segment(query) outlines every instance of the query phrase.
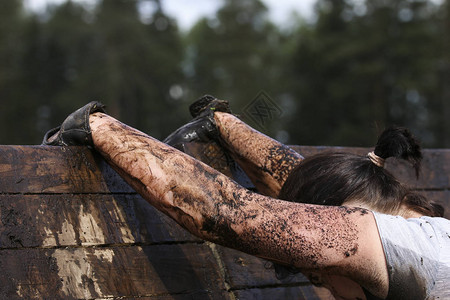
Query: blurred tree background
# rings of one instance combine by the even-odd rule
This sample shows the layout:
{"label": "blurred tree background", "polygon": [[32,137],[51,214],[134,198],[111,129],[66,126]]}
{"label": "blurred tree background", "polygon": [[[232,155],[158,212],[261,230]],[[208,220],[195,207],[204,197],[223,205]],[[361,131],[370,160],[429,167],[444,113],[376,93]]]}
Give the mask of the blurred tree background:
{"label": "blurred tree background", "polygon": [[[285,143],[311,145],[372,146],[380,130],[392,124],[409,127],[422,141],[424,147],[450,148],[450,0],[439,2],[419,0],[316,0],[314,20],[295,19],[281,29],[269,20],[267,7],[258,0],[225,0],[216,14],[201,19],[189,30],[180,30],[176,21],[165,13],[159,0],[99,0],[94,7],[86,7],[70,0],[41,14],[25,11],[21,0],[0,1],[0,144],[39,144],[45,131],[59,124],[68,113],[92,100],[99,100],[107,105],[109,113],[126,123],[161,139],[190,119],[187,108],[192,101],[206,93],[230,101],[235,113],[265,133]],[[266,121],[262,127],[249,117],[248,110],[262,90],[270,99],[270,104],[282,113],[276,115],[264,110]],[[142,5],[152,6],[151,15],[142,15]]]}

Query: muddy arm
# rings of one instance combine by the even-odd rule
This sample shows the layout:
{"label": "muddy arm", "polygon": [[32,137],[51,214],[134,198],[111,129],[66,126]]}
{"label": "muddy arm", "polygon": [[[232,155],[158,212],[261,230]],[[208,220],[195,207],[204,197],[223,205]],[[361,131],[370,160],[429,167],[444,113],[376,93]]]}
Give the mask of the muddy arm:
{"label": "muddy arm", "polygon": [[283,185],[291,171],[303,158],[302,156],[287,146],[255,130],[234,116],[228,113],[216,112],[214,115],[217,126],[219,130],[223,146],[230,152],[233,157],[246,172],[260,193],[273,197],[277,197]]}
{"label": "muddy arm", "polygon": [[116,170],[152,205],[171,217],[190,232],[204,239],[246,252],[261,257],[291,265],[304,269],[325,270],[351,277],[368,288],[376,280],[371,274],[382,272],[384,264],[384,258],[375,223],[372,214],[362,209],[348,209],[344,207],[325,207],[286,202],[251,192],[243,188],[223,174],[185,154],[136,130],[131,128],[104,114],[96,113],[89,118],[95,147]]}

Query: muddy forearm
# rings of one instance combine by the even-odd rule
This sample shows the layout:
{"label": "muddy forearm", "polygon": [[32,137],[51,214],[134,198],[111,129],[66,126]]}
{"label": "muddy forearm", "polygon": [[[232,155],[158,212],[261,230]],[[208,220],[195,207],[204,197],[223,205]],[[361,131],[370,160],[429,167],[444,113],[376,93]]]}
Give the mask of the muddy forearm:
{"label": "muddy forearm", "polygon": [[[215,181],[206,178],[209,174],[203,171],[202,178],[197,177],[198,169],[203,170],[205,166],[200,166],[200,162],[161,142],[106,115],[97,113],[90,116],[90,124],[92,131],[92,136],[95,148],[122,177],[153,206],[171,216],[184,226],[193,228],[199,227],[203,213],[194,205],[188,205],[189,199],[206,198],[207,190],[202,188],[202,181],[215,183]],[[212,211],[212,203],[205,203],[200,208],[206,211]],[[182,195],[184,190],[189,190],[188,194]],[[197,224],[188,224],[196,221]]]}
{"label": "muddy forearm", "polygon": [[94,146],[117,172],[138,192],[151,204],[158,209],[171,217],[194,234],[209,240],[214,240],[218,238],[213,229],[223,218],[227,218],[219,202],[227,203],[240,192],[247,191],[216,170],[173,148],[104,114],[97,113],[90,116],[90,122]]}
{"label": "muddy forearm", "polygon": [[[96,148],[130,185],[134,188],[151,204],[174,219],[193,234],[205,239],[252,254],[267,257],[281,257],[272,252],[280,249],[280,243],[275,241],[281,237],[276,232],[277,228],[286,227],[286,221],[282,216],[286,213],[278,209],[277,213],[273,212],[275,202],[270,202],[267,197],[252,193],[237,184],[226,176],[193,158],[117,121],[109,116],[95,113],[91,118],[92,137]],[[271,237],[268,231],[275,235]],[[278,246],[272,246],[275,242]]]}
{"label": "muddy forearm", "polygon": [[231,114],[226,113],[216,112],[214,117],[220,133],[223,145],[232,155],[235,160],[241,165],[255,185],[259,192],[272,197],[277,197],[281,188],[286,180],[291,171],[303,158],[302,156],[290,148],[267,136],[255,130]]}
{"label": "muddy forearm", "polygon": [[[97,113],[91,116],[92,137],[96,148],[125,179],[151,204],[174,219],[192,233],[202,238],[255,255],[305,268],[316,268],[327,262],[324,255],[328,251],[339,252],[343,258],[351,255],[356,243],[356,230],[348,219],[343,217],[347,212],[341,208],[317,207],[278,200],[250,192],[237,184],[226,176],[187,155],[117,121],[109,116]],[[327,231],[323,231],[324,221],[334,225]],[[341,232],[341,228],[346,228],[345,232]]]}

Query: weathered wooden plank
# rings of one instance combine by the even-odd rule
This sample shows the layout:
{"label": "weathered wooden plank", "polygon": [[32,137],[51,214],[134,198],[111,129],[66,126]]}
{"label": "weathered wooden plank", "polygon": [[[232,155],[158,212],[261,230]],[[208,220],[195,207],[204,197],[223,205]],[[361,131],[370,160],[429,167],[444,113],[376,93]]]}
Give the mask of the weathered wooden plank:
{"label": "weathered wooden plank", "polygon": [[[450,149],[424,149],[423,154],[422,169],[418,180],[416,179],[414,170],[408,163],[400,160],[390,159],[386,160],[386,168],[394,174],[400,181],[408,184],[412,187],[419,189],[446,189],[450,188]],[[365,155],[374,148],[333,147],[295,146],[290,146],[296,151],[306,157],[326,151],[333,151]]]}
{"label": "weathered wooden plank", "polygon": [[288,286],[284,287],[280,287],[266,288],[254,288],[239,290],[234,291],[237,299],[254,300],[268,300],[281,299],[312,300],[322,300],[315,293],[313,286],[296,286],[292,287]]}
{"label": "weathered wooden plank", "polygon": [[[121,193],[130,193],[134,192],[98,155],[83,147],[19,146],[0,146],[0,185],[3,193],[106,193],[110,192]],[[394,173],[400,180],[420,189],[441,189],[450,188],[450,149],[424,149],[424,155],[423,166],[420,178],[416,181],[414,171],[407,163],[390,159],[387,161],[386,168]],[[368,148],[329,147],[291,146],[306,157],[324,151],[340,151],[364,155],[372,149]]]}
{"label": "weathered wooden plank", "polygon": [[162,299],[173,299],[169,295],[176,295],[175,299],[211,299],[229,299],[229,295],[225,288],[215,260],[209,247],[204,244],[185,244],[181,245],[161,245],[138,247],[74,248],[44,249],[0,250],[0,298],[4,299],[21,297],[25,299],[87,299],[117,297],[154,297],[158,296]]}
{"label": "weathered wooden plank", "polygon": [[416,180],[415,173],[407,162],[401,161],[388,160],[387,169],[391,171],[400,181],[408,183],[411,187],[418,189],[446,189],[450,188],[450,149],[427,149],[423,151],[424,156],[422,163],[422,167],[419,175],[419,179]]}
{"label": "weathered wooden plank", "polygon": [[[157,211],[138,195],[94,152],[82,147],[0,146],[0,283],[0,298],[14,298],[22,294],[26,298],[88,298],[135,297],[153,299],[226,299],[230,296],[226,290],[214,257],[206,245],[185,231],[173,221]],[[270,263],[234,250],[218,247],[229,286],[238,299],[315,299],[316,295],[305,278],[301,274],[281,280],[277,279]],[[421,180],[416,181],[411,167],[405,163],[387,162],[387,167],[403,181],[422,191],[429,198],[439,202],[447,208],[446,216],[450,217],[450,198],[449,175],[450,150],[425,149]],[[293,147],[305,156],[328,150],[337,150],[365,155],[371,148],[316,147]],[[185,278],[185,274],[194,274],[197,285]],[[167,243],[161,246],[152,243]]]}
{"label": "weathered wooden plank", "polygon": [[127,297],[97,298],[92,300],[135,300],[133,299],[140,300],[210,300],[219,299],[217,300],[226,299],[236,299],[234,298],[229,298],[229,296],[213,292],[209,293],[206,291],[197,291],[186,294],[179,294],[157,295],[147,296],[131,297]]}
{"label": "weathered wooden plank", "polygon": [[107,193],[111,192],[134,193],[134,190],[125,183],[118,174],[114,171],[94,152],[84,147],[62,147],[40,146],[0,146],[0,187],[2,193]]}
{"label": "weathered wooden plank", "polygon": [[229,283],[231,289],[242,289],[248,287],[257,287],[281,285],[289,284],[290,285],[302,285],[310,283],[302,274],[296,274],[281,280],[277,278],[271,262],[252,256],[236,250],[224,247],[217,246],[217,248],[224,265]]}
{"label": "weathered wooden plank", "polygon": [[317,154],[328,151],[339,152],[350,153],[360,155],[364,155],[373,150],[372,148],[358,147],[340,147],[332,146],[334,147],[328,146],[308,146],[294,145],[290,145],[290,147],[305,157],[311,156]]}
{"label": "weathered wooden plank", "polygon": [[73,195],[67,194],[55,195],[20,195],[0,195],[0,248],[43,247],[74,246],[74,245],[85,246],[117,244],[150,243],[158,243],[188,241],[198,241],[200,240],[189,233],[171,219],[155,209],[138,195],[99,195],[91,194],[85,195],[79,194]]}

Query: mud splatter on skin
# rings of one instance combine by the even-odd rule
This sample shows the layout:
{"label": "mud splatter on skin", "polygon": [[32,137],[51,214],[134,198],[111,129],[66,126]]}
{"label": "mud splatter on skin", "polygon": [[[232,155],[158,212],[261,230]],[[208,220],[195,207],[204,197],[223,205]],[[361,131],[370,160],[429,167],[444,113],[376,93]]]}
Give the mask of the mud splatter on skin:
{"label": "mud splatter on skin", "polygon": [[[255,255],[282,262],[302,268],[321,269],[330,267],[358,253],[358,229],[349,216],[355,214],[369,214],[364,209],[355,208],[314,206],[283,201],[250,192],[214,169],[136,130],[130,128],[109,117],[93,127],[93,136],[96,147],[137,191],[154,206],[173,218],[192,233],[202,238]],[[280,158],[281,152],[270,146],[275,163],[268,166],[283,178],[283,163],[275,161]]]}
{"label": "mud splatter on skin", "polygon": [[299,155],[287,146],[283,145],[275,145],[269,149],[269,154],[264,169],[271,174],[282,185],[291,172],[299,162]]}
{"label": "mud splatter on skin", "polygon": [[355,207],[345,207],[345,212],[348,214],[358,213],[362,216],[369,214],[369,210],[363,208]]}
{"label": "mud splatter on skin", "polygon": [[276,258],[286,263],[309,268],[321,268],[328,264],[327,258],[330,251],[334,252],[337,260],[341,260],[356,254],[358,250],[357,235],[357,228],[346,216],[356,213],[364,215],[368,212],[360,209],[334,208],[305,205],[297,205],[267,198],[248,192],[237,191],[232,195],[240,195],[237,200],[245,204],[236,205],[236,201],[228,201],[225,196],[220,203],[216,203],[215,207],[217,212],[215,216],[205,219],[202,229],[217,242],[243,251],[251,254],[269,258]]}
{"label": "mud splatter on skin", "polygon": [[275,140],[261,133],[256,131],[240,120],[231,114],[216,112],[214,116],[221,136],[220,142],[232,155],[233,157],[246,172],[256,187],[259,192],[269,196],[276,197],[291,171],[303,158],[300,154]]}

